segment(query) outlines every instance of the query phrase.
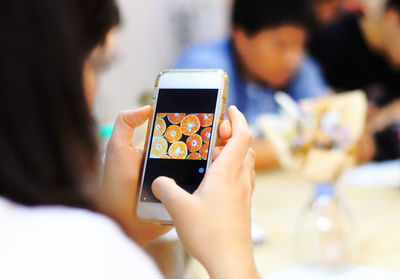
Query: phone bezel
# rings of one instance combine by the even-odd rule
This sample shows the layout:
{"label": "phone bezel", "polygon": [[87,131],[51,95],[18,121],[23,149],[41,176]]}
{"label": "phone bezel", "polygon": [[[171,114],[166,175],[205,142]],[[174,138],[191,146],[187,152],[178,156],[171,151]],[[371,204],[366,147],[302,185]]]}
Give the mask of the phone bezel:
{"label": "phone bezel", "polygon": [[137,216],[141,219],[147,222],[158,223],[172,225],[173,223],[171,217],[165,208],[161,203],[147,202],[141,202],[140,197],[141,197],[144,177],[144,172],[146,168],[149,152],[151,139],[148,138],[153,128],[154,119],[156,116],[156,111],[159,89],[218,89],[217,100],[215,110],[214,127],[211,137],[210,144],[209,157],[207,160],[206,171],[211,163],[212,154],[217,138],[217,133],[219,124],[223,120],[227,96],[228,80],[228,76],[223,70],[215,69],[206,69],[202,70],[192,69],[187,70],[167,70],[159,74],[156,80],[154,91],[152,116],[149,123],[147,133],[144,154],[144,158],[141,172],[140,183],[137,198]]}

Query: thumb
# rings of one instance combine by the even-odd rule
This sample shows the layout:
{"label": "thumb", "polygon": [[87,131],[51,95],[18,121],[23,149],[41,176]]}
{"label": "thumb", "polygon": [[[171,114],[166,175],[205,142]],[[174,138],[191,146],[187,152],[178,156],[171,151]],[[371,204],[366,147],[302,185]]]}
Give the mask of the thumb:
{"label": "thumb", "polygon": [[179,186],[176,183],[173,179],[166,177],[159,177],[152,183],[152,190],[155,196],[160,200],[167,210],[173,219],[189,205],[191,198],[192,200],[192,195],[191,195]]}
{"label": "thumb", "polygon": [[108,144],[113,147],[121,147],[131,145],[134,133],[134,129],[138,127],[144,123],[150,116],[151,108],[150,106],[146,106],[139,109],[133,110],[127,110],[121,111],[115,123],[112,135]]}

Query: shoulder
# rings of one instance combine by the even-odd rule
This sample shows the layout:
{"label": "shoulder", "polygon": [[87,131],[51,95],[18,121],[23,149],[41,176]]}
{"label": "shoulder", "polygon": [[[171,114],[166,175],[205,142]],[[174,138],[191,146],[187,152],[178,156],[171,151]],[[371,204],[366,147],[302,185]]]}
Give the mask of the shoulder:
{"label": "shoulder", "polygon": [[190,46],[184,50],[182,54],[178,58],[175,65],[180,68],[188,68],[192,67],[199,68],[212,68],[210,67],[222,68],[226,67],[231,61],[231,49],[229,40],[224,40],[215,42],[207,43]]}
{"label": "shoulder", "polygon": [[315,59],[308,55],[303,61],[298,71],[291,87],[292,91],[292,95],[297,99],[310,98],[322,95],[327,91],[328,87],[326,82],[321,68]]}
{"label": "shoulder", "polygon": [[313,73],[318,73],[318,75],[321,71],[321,68],[317,61],[311,56],[309,55],[307,55],[304,59],[300,67],[300,72]]}
{"label": "shoulder", "polygon": [[[10,268],[8,274],[6,269],[0,270],[0,275],[9,276],[21,277],[29,270],[31,278],[138,278],[148,278],[149,274],[156,278],[161,278],[154,264],[142,250],[123,233],[115,222],[105,216],[82,209],[53,206],[43,206],[35,208],[18,207],[9,212],[7,218],[3,218],[1,227],[7,227],[0,232],[0,246],[7,247],[0,252],[0,260]],[[18,269],[15,274],[12,267],[25,265],[32,266],[32,270]]]}

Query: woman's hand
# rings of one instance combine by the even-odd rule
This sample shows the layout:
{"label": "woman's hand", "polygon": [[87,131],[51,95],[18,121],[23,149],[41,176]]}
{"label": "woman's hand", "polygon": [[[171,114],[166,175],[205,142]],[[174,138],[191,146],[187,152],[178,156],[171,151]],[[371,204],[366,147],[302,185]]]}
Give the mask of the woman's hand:
{"label": "woman's hand", "polygon": [[216,148],[216,158],[207,172],[199,188],[191,195],[180,187],[171,179],[164,177],[156,179],[152,186],[155,196],[160,199],[171,215],[181,240],[188,251],[204,265],[212,278],[260,278],[255,266],[251,236],[251,204],[255,175],[254,169],[255,153],[250,147],[252,138],[244,116],[234,107],[230,107],[227,112],[231,127],[225,123],[219,129],[221,138],[228,137],[232,134],[223,149]]}
{"label": "woman's hand", "polygon": [[100,206],[102,211],[116,220],[122,227],[127,234],[140,245],[144,246],[152,240],[170,230],[170,227],[153,224],[145,223],[138,219],[136,215],[137,195],[137,188],[139,184],[140,168],[143,156],[142,149],[139,149],[132,144],[134,130],[145,122],[149,117],[152,109],[148,106],[137,110],[132,110],[122,111],[117,118],[112,135],[108,144],[107,148],[103,179],[103,198]]}

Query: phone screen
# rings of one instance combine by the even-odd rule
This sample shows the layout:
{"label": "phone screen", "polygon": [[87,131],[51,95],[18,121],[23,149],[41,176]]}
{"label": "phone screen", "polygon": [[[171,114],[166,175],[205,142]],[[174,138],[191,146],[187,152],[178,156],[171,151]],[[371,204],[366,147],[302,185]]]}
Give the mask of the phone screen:
{"label": "phone screen", "polygon": [[207,167],[210,139],[212,134],[218,94],[218,89],[160,89],[158,95],[158,100],[155,110],[156,116],[153,121],[152,130],[150,136],[150,144],[146,155],[148,159],[145,168],[143,182],[143,186],[140,199],[143,202],[160,202],[154,196],[151,189],[152,182],[159,176],[166,176],[172,178],[183,188],[190,193],[194,192],[202,181]]}

